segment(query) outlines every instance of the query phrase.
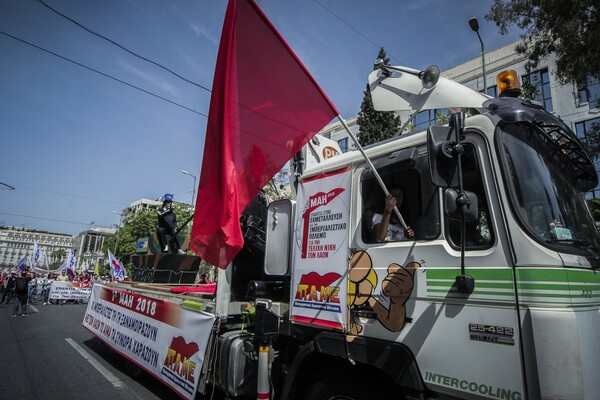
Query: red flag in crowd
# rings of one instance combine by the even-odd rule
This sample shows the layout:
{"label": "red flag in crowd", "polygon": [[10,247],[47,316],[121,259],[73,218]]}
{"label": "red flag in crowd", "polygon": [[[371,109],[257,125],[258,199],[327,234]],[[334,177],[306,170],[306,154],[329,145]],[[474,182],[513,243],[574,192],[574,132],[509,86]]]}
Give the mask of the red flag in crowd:
{"label": "red flag in crowd", "polygon": [[253,0],[229,0],[216,65],[208,121],[203,161],[190,247],[202,258],[221,268],[226,268],[243,246],[243,240],[239,219],[245,207],[267,182],[321,129],[339,113],[304,66]]}

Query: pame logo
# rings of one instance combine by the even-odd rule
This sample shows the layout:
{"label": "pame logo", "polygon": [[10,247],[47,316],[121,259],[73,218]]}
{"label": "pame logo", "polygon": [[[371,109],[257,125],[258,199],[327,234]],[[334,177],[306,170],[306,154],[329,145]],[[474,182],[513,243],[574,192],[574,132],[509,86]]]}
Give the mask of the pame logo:
{"label": "pame logo", "polygon": [[340,154],[337,149],[331,146],[327,146],[323,148],[322,153],[323,158],[326,159],[331,158]]}
{"label": "pame logo", "polygon": [[171,345],[169,346],[161,373],[164,377],[187,393],[193,394],[195,385],[196,362],[191,361],[192,356],[199,351],[198,345],[194,342],[187,344],[183,337],[179,336],[172,339]]}

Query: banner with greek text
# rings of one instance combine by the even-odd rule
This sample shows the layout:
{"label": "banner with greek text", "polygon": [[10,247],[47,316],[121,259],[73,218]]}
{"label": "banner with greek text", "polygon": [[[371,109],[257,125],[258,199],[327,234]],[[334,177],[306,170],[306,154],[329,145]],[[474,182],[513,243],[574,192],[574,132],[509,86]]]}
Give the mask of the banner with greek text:
{"label": "banner with greek text", "polygon": [[322,175],[301,182],[298,191],[295,234],[294,259],[294,266],[291,315],[294,322],[302,323],[341,330],[345,325],[347,314],[347,277],[349,249],[349,233],[350,219],[349,215],[351,184],[351,173],[348,169],[339,172]]}
{"label": "banner with greek text", "polygon": [[90,283],[73,282],[57,281],[53,281],[50,288],[49,297],[50,300],[88,300],[91,294],[91,287]]}
{"label": "banner with greek text", "polygon": [[125,291],[94,284],[92,293],[82,325],[113,349],[141,367],[171,388],[183,398],[194,399],[207,345],[215,317],[205,312],[188,310],[177,304]]}

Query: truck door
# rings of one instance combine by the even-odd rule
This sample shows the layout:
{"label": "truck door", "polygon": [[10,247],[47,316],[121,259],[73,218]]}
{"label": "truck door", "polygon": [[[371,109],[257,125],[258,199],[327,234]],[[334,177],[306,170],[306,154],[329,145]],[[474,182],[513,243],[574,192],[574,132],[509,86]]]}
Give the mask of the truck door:
{"label": "truck door", "polygon": [[[480,131],[466,130],[462,160],[464,175],[464,189],[477,195],[478,220],[467,223],[465,246],[465,272],[476,280],[473,293],[460,293],[454,278],[460,274],[461,221],[445,215],[445,189],[434,186],[430,177],[427,151],[424,145],[414,147],[408,162],[396,152],[377,159],[374,164],[388,187],[400,186],[405,190],[401,210],[407,223],[415,232],[415,238],[380,242],[372,234],[377,217],[372,216],[381,213],[385,203],[383,192],[379,193],[370,171],[366,167],[359,176],[361,191],[353,203],[357,205],[361,229],[354,239],[353,247],[359,250],[375,272],[368,276],[371,286],[362,281],[355,284],[370,287],[371,294],[369,300],[352,305],[351,317],[357,326],[356,331],[363,335],[392,340],[406,345],[414,355],[425,382],[430,389],[463,398],[522,399],[524,394],[513,267],[486,141]],[[494,131],[487,120],[486,130]]]}

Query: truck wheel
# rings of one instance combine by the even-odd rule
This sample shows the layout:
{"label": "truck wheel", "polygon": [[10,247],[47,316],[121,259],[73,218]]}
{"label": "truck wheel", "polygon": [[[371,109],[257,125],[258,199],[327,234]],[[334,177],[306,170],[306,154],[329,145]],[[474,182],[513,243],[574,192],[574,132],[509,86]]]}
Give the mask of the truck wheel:
{"label": "truck wheel", "polygon": [[305,400],[362,400],[385,399],[394,399],[399,400],[405,398],[400,389],[369,374],[357,373],[346,370],[345,372],[332,373],[330,372],[315,375],[317,380],[310,383],[305,392]]}

